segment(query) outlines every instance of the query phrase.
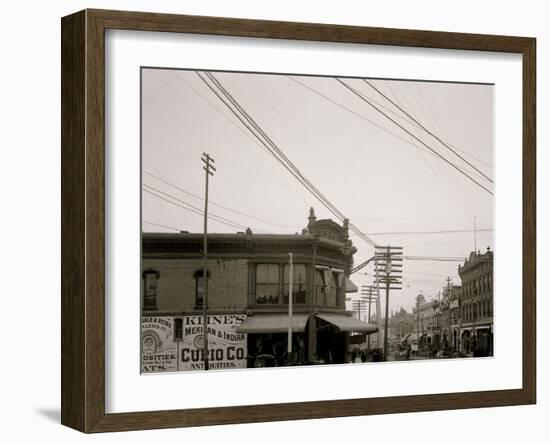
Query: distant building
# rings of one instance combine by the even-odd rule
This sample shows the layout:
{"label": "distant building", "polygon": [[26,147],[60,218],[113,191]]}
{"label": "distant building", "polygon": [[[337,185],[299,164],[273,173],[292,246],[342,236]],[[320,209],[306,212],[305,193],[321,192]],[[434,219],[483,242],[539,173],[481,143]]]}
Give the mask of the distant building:
{"label": "distant building", "polygon": [[[208,277],[208,341],[210,368],[240,368],[270,365],[330,363],[347,363],[350,332],[372,333],[377,331],[377,327],[355,319],[345,308],[345,292],[358,290],[348,279],[356,250],[349,239],[347,223],[342,226],[328,219],[317,220],[311,208],[308,226],[299,234],[255,234],[250,230],[233,234],[209,234],[207,271],[205,276],[203,265],[203,235],[194,233],[143,233],[142,238],[142,368],[143,372],[154,371],[199,370],[205,368],[202,360],[204,283]],[[289,289],[289,253],[293,253],[293,314],[292,318],[293,344],[293,358],[286,354],[287,344]]]}
{"label": "distant building", "polygon": [[415,332],[418,342],[419,348],[425,350],[437,350],[441,348],[442,330],[442,323],[440,307],[440,301],[436,299],[427,302],[423,294],[419,294],[416,299],[416,307],[412,310],[415,317]]}
{"label": "distant building", "polygon": [[461,351],[465,353],[471,353],[475,356],[493,356],[493,252],[488,248],[484,254],[472,252],[462,265],[457,269],[462,282],[462,290],[459,309],[460,317],[460,331]]}
{"label": "distant building", "polygon": [[461,322],[460,317],[460,305],[462,293],[462,287],[459,285],[450,284],[444,288],[444,296],[442,301],[443,323],[446,325],[443,332],[444,336],[444,348],[457,353],[460,349],[460,326]]}
{"label": "distant building", "polygon": [[415,327],[416,323],[414,314],[406,311],[402,306],[398,312],[392,312],[388,322],[388,329],[389,339],[395,343],[400,343],[404,340],[406,340],[412,336],[415,332]]}

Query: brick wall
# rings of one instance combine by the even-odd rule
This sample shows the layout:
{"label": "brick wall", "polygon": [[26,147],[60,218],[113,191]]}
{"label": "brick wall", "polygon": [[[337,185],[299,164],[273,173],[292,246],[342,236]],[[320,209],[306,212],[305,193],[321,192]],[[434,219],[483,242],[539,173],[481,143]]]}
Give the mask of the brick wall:
{"label": "brick wall", "polygon": [[[195,283],[194,272],[201,269],[203,265],[203,259],[145,259],[143,261],[143,271],[152,268],[160,273],[157,288],[157,310],[164,312],[169,311],[192,311],[195,306]],[[213,259],[208,261],[208,271],[210,272],[208,306],[210,310],[232,310],[245,309],[247,305],[248,275],[247,259]]]}

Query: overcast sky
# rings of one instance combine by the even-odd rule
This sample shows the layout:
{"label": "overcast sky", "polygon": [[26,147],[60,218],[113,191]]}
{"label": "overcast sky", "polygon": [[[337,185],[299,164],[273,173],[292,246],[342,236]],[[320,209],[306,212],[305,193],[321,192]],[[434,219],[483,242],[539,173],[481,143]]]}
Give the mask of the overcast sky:
{"label": "overcast sky", "polygon": [[[482,251],[493,246],[493,199],[491,194],[438,157],[333,78],[233,73],[214,73],[216,77],[301,172],[353,223],[378,244],[404,246],[404,255],[434,257],[466,257],[474,248],[474,215],[477,223],[477,248]],[[255,232],[296,233],[306,226],[309,207],[313,206],[318,218],[336,218],[263,148],[238,119],[203,82],[194,71],[142,69],[142,97],[143,231],[169,232],[176,230],[202,232],[202,216],[170,203],[193,205],[203,211],[204,173],[201,155],[206,151],[214,158],[217,171],[210,181],[210,212],[244,228],[209,220],[209,232],[234,232],[249,227]],[[344,79],[345,83],[361,93],[376,106],[491,192],[493,184],[482,175],[493,178],[493,86],[485,85],[386,80],[368,80],[377,88],[450,146],[479,171],[473,168],[409,120],[405,115],[361,79]],[[404,290],[392,293],[390,311],[404,305],[409,311],[420,290],[428,298],[437,296],[448,276],[458,285],[457,262],[427,261],[404,261]],[[351,238],[358,249],[355,258],[356,265],[373,255],[373,248],[353,234]],[[351,278],[358,286],[372,283],[372,267],[364,270]],[[468,232],[438,233],[402,233],[454,231]]]}

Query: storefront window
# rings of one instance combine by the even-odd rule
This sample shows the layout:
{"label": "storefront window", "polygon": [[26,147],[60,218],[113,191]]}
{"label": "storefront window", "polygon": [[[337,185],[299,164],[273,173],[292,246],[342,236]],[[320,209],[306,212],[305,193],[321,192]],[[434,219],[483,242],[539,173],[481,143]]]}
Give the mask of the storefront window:
{"label": "storefront window", "polygon": [[[303,264],[295,264],[293,267],[293,304],[304,304],[306,301],[306,266]],[[290,265],[286,264],[284,267],[283,296],[283,303],[288,304],[289,300],[289,283]]]}
{"label": "storefront window", "polygon": [[277,304],[279,301],[279,290],[280,286],[279,271],[279,264],[258,264],[256,267],[256,284],[255,288],[256,304]]}

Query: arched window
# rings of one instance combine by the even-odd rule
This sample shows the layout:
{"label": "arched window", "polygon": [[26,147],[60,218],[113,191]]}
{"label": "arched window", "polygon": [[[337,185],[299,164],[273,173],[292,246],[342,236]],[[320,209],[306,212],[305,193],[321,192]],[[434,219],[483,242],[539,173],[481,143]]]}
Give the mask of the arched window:
{"label": "arched window", "polygon": [[142,275],[143,283],[143,310],[157,310],[157,291],[158,281],[160,276],[159,272],[151,268],[143,271]]}

